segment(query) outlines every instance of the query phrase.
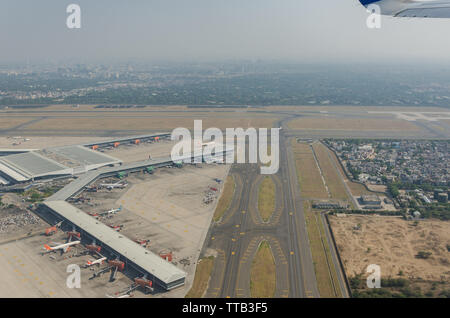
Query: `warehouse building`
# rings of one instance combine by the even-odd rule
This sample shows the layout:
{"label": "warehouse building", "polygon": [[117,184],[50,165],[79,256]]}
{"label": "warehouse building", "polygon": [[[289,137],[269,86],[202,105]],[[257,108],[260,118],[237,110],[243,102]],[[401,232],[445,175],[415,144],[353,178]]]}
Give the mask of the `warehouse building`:
{"label": "warehouse building", "polygon": [[34,179],[49,177],[53,177],[65,175],[70,175],[73,173],[73,169],[65,166],[34,151],[26,153],[16,154],[0,157],[0,176],[15,183],[28,181]]}
{"label": "warehouse building", "polygon": [[0,157],[0,177],[7,182],[16,183],[31,181],[38,179],[51,178],[81,174],[93,169],[120,164],[122,161],[99,152],[94,151],[85,147],[77,145],[73,146],[50,148],[22,153],[9,155]]}

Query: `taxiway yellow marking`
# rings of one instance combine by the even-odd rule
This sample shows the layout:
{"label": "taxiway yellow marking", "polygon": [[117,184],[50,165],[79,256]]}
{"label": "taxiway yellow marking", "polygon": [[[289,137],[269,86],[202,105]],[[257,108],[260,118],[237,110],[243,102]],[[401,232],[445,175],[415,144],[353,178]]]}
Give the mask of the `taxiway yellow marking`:
{"label": "taxiway yellow marking", "polygon": [[233,251],[232,250],[231,255],[235,255],[235,252]]}
{"label": "taxiway yellow marking", "polygon": [[214,240],[215,238],[216,237],[211,237],[211,240]]}
{"label": "taxiway yellow marking", "polygon": [[245,214],[246,212],[247,211],[242,211],[242,214]]}
{"label": "taxiway yellow marking", "polygon": [[290,251],[290,255],[294,255],[294,252],[292,251]]}
{"label": "taxiway yellow marking", "polygon": [[239,228],[241,226],[238,224],[234,227]]}

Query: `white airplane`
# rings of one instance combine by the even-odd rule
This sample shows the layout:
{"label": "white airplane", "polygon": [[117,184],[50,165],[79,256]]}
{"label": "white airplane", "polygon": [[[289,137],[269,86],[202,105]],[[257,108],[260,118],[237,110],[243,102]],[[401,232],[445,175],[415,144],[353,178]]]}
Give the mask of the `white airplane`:
{"label": "white airplane", "polygon": [[63,244],[62,244],[55,246],[52,247],[46,244],[44,245],[44,249],[48,252],[54,252],[61,249],[64,253],[68,251],[71,246],[76,245],[82,243],[79,241],[74,241]]}
{"label": "white airplane", "polygon": [[107,188],[109,190],[111,190],[115,188],[124,188],[129,184],[125,183],[122,183],[122,181],[118,181],[117,183],[111,184],[104,183],[100,184],[100,187]]}
{"label": "white airplane", "polygon": [[98,215],[103,215],[116,214],[116,213],[121,211],[122,209],[122,205],[117,209],[112,209],[101,213]]}
{"label": "white airplane", "polygon": [[368,6],[374,5],[378,6],[381,14],[397,17],[410,17],[433,18],[450,18],[450,0],[434,0],[430,1],[418,0],[359,0],[360,3],[366,7],[371,8]]}
{"label": "white airplane", "polygon": [[100,264],[99,265],[104,263],[104,260],[105,262],[107,258],[105,257],[101,257],[103,258],[100,258],[96,260],[90,261],[92,260],[88,260],[85,266],[85,267],[89,267],[96,264]]}

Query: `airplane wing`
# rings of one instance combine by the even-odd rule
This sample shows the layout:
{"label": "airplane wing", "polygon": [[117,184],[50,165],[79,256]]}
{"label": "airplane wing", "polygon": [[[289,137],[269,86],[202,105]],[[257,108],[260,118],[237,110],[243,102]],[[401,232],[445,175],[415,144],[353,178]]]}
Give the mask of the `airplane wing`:
{"label": "airplane wing", "polygon": [[419,0],[359,0],[361,4],[368,8],[371,5],[376,5],[380,8],[381,14],[397,17],[410,17],[433,18],[450,18],[450,0],[427,1]]}

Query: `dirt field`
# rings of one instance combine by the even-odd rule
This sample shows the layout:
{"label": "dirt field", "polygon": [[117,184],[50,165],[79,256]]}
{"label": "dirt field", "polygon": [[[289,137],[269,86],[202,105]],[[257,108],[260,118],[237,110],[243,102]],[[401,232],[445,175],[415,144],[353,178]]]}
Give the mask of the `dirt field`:
{"label": "dirt field", "polygon": [[298,143],[294,140],[292,143],[293,150],[296,161],[297,173],[302,194],[304,197],[313,198],[324,199],[328,198],[328,193],[322,180],[319,169],[314,158],[311,148],[308,144],[302,143]]}
{"label": "dirt field", "polygon": [[[330,221],[345,268],[347,275],[352,276],[365,272],[368,264],[376,264],[381,266],[382,277],[400,277],[399,273],[403,273],[402,277],[412,279],[421,279],[429,281],[445,281],[448,285],[450,277],[450,254],[446,247],[450,242],[450,222],[435,220],[421,220],[415,227],[413,221],[406,221],[402,219],[393,217],[362,216],[348,215],[344,217],[331,216]],[[415,256],[421,251],[432,253],[429,259],[420,259]],[[360,229],[356,228],[360,225]]]}
{"label": "dirt field", "polygon": [[393,131],[400,130],[418,130],[419,128],[412,123],[403,120],[387,119],[353,119],[337,118],[323,117],[319,118],[315,117],[302,117],[304,118],[293,119],[288,125],[290,129],[321,130],[389,130]]}

